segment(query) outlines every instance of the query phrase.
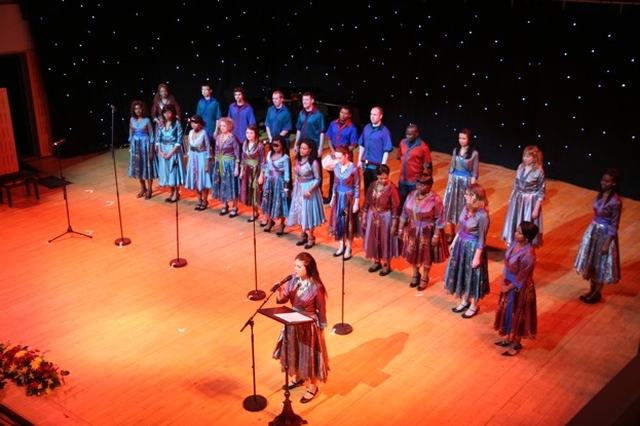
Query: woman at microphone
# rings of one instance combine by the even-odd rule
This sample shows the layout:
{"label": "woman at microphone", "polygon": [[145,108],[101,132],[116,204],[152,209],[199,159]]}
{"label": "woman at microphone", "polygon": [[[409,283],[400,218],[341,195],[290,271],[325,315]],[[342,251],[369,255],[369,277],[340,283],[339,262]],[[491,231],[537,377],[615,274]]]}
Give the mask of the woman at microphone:
{"label": "woman at microphone", "polygon": [[[277,342],[273,357],[280,360],[283,372],[288,365],[288,374],[292,377],[292,381],[286,386],[289,390],[303,385],[308,382],[308,386],[300,402],[307,403],[313,399],[319,390],[318,382],[326,382],[329,369],[327,349],[323,330],[327,326],[326,309],[327,292],[320,278],[315,259],[305,251],[296,256],[294,263],[294,274],[287,284],[277,286],[276,293],[277,303],[283,304],[289,301],[293,310],[314,317],[316,321],[289,327],[284,327]],[[286,360],[282,350],[285,329],[287,333],[287,347]]]}

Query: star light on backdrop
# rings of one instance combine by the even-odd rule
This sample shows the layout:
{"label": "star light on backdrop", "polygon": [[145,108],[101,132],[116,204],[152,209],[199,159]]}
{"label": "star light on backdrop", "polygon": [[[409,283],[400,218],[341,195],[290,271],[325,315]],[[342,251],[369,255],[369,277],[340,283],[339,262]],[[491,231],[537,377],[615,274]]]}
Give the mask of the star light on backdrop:
{"label": "star light on backdrop", "polygon": [[[194,112],[202,82],[209,79],[225,114],[235,86],[243,86],[259,120],[263,120],[272,89],[283,89],[286,96],[311,89],[330,120],[338,113],[327,106],[348,103],[356,107],[358,125],[367,124],[371,106],[380,105],[385,109],[384,120],[396,142],[400,140],[408,123],[416,123],[432,150],[450,153],[455,145],[458,128],[473,128],[481,160],[516,169],[524,146],[535,143],[544,151],[547,176],[596,189],[601,172],[609,166],[621,167],[626,181],[640,181],[640,173],[633,165],[640,152],[636,144],[640,114],[635,102],[638,95],[638,51],[640,7],[627,6],[624,10],[604,4],[512,1],[494,2],[455,1],[350,2],[347,10],[341,2],[297,1],[262,2],[256,5],[228,0],[210,1],[181,1],[170,7],[160,7],[154,2],[77,2],[54,0],[29,4],[29,16],[50,99],[54,129],[70,140],[77,153],[106,148],[110,134],[109,105],[115,104],[121,112],[116,135],[124,144],[130,103],[139,98],[150,104],[158,83],[168,83],[187,117]],[[624,195],[640,199],[640,189],[626,185]]]}

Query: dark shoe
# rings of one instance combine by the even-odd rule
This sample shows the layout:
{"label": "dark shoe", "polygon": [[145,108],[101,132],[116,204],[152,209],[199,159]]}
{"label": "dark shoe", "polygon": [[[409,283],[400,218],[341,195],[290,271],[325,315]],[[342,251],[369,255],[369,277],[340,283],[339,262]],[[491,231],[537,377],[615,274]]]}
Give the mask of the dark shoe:
{"label": "dark shoe", "polygon": [[282,388],[284,390],[290,390],[298,387],[303,385],[305,381],[306,380],[302,379],[297,381],[293,380],[291,381],[287,387],[287,385],[283,385]]}
{"label": "dark shoe", "polygon": [[467,310],[470,306],[472,304],[468,303],[466,304],[461,304],[461,306],[459,305],[458,307],[452,308],[452,312],[456,313],[460,313]]}
{"label": "dark shoe", "polygon": [[502,340],[504,341],[495,342],[494,344],[501,347],[509,347],[511,344],[512,343],[507,340]]}
{"label": "dark shoe", "polygon": [[377,263],[377,262],[367,270],[369,271],[367,272],[374,273],[382,269],[382,267],[381,263]]}
{"label": "dark shoe", "polygon": [[590,296],[585,298],[583,301],[585,303],[589,304],[593,304],[598,303],[602,298],[602,294],[599,292],[595,292],[597,293],[594,293]]}
{"label": "dark shoe", "polygon": [[300,400],[301,403],[307,403],[311,401],[315,396],[319,390],[319,389],[317,386],[315,392],[311,392],[311,391],[307,389],[307,390],[303,396]]}
{"label": "dark shoe", "polygon": [[268,225],[269,226],[262,230],[265,232],[270,232],[273,227],[275,224],[276,223],[272,220],[271,219]]}
{"label": "dark shoe", "polygon": [[174,199],[170,199],[169,202],[170,203],[176,203],[178,200],[178,198]]}
{"label": "dark shoe", "polygon": [[147,191],[146,189],[142,190],[136,195],[136,198],[140,198],[144,197]]}
{"label": "dark shoe", "polygon": [[515,344],[517,345],[513,345],[509,350],[502,353],[501,355],[504,356],[514,356],[518,354],[522,349],[522,345],[520,344]]}
{"label": "dark shoe", "polygon": [[284,231],[285,225],[283,224],[281,224],[279,225],[279,229],[276,233],[277,236],[280,236],[284,235]]}
{"label": "dark shoe", "polygon": [[301,238],[301,239],[296,242],[296,246],[302,246],[307,244],[308,240],[308,238],[306,234]]}
{"label": "dark shoe", "polygon": [[418,271],[417,275],[414,274],[410,283],[409,286],[412,288],[418,287],[421,277],[421,275]]}
{"label": "dark shoe", "polygon": [[387,265],[381,269],[379,273],[380,276],[384,276],[388,275],[391,271],[390,265]]}
{"label": "dark shoe", "polygon": [[232,218],[238,216],[238,210],[237,208],[233,208],[230,210],[229,217],[230,218]]}
{"label": "dark shoe", "polygon": [[149,190],[146,192],[145,199],[147,199],[147,200],[151,198],[152,198],[152,192],[153,191]]}
{"label": "dark shoe", "polygon": [[425,277],[427,278],[423,278],[420,280],[420,284],[417,288],[418,291],[421,291],[425,290],[429,282],[429,277]]}
{"label": "dark shoe", "polygon": [[229,211],[228,207],[226,204],[221,211],[219,213],[222,217],[222,215],[226,215]]}
{"label": "dark shoe", "polygon": [[350,247],[346,249],[344,253],[343,260],[346,261],[352,258],[351,250]]}
{"label": "dark shoe", "polygon": [[310,249],[314,246],[315,242],[315,238],[310,238],[309,237],[308,242],[304,247],[306,250]]}
{"label": "dark shoe", "polygon": [[344,248],[337,250],[333,255],[334,257],[338,257],[342,256],[344,252]]}
{"label": "dark shoe", "polygon": [[[471,318],[477,315],[479,311],[480,307],[478,305],[475,310],[470,309],[470,307],[463,315],[462,313],[462,318],[467,319]],[[472,314],[468,314],[469,310],[471,313]]]}
{"label": "dark shoe", "polygon": [[262,222],[261,221],[260,226],[263,227],[267,226],[268,223],[266,222]]}
{"label": "dark shoe", "polygon": [[165,202],[170,203],[171,201],[171,197],[169,197],[165,199]]}
{"label": "dark shoe", "polygon": [[324,197],[323,202],[325,204],[330,204],[331,200],[331,198],[327,198],[329,197],[325,198]]}

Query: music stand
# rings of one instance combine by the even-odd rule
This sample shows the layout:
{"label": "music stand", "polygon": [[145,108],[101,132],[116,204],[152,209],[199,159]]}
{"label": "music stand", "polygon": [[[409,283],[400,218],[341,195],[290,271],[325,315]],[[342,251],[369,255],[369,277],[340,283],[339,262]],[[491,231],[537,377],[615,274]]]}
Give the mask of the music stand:
{"label": "music stand", "polygon": [[64,235],[68,233],[72,233],[87,237],[92,239],[92,235],[84,234],[73,230],[71,226],[69,210],[68,198],[66,189],[67,183],[63,175],[63,173],[59,146],[64,143],[67,139],[62,139],[52,144],[56,149],[56,154],[58,158],[58,162],[60,177],[62,184],[63,192],[63,196],[65,203],[68,228],[65,232],[47,241],[47,243],[50,243]]}
{"label": "music stand", "polygon": [[291,404],[289,388],[288,363],[288,348],[287,327],[313,322],[315,320],[284,305],[279,307],[259,309],[258,312],[274,320],[283,324],[285,328],[283,336],[285,363],[284,367],[285,373],[285,399],[282,412],[271,421],[268,426],[297,426],[308,423],[298,415],[294,413]]}

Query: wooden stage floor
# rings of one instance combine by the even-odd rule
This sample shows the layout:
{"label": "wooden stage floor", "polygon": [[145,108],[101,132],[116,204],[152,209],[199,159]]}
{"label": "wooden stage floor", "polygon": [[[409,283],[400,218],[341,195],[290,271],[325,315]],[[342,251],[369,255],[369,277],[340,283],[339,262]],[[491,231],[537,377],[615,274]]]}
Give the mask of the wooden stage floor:
{"label": "wooden stage floor", "polygon": [[[195,194],[182,190],[177,240],[176,205],[163,202],[168,194],[157,188],[151,200],[137,199],[138,182],[127,177],[127,149],[62,160],[68,182],[69,221],[74,232],[69,234],[62,189],[41,187],[39,202],[19,188],[13,190],[13,208],[0,204],[3,269],[0,282],[0,341],[22,344],[45,351],[46,359],[71,372],[63,386],[44,397],[25,397],[24,390],[10,383],[0,393],[0,403],[37,425],[266,425],[282,412],[284,374],[271,356],[280,324],[258,313],[254,325],[256,393],[268,399],[266,409],[254,413],[243,409],[243,400],[253,394],[251,328],[240,331],[262,302],[246,299],[255,286],[269,293],[270,286],[292,272],[293,258],[302,250],[294,244],[300,232],[296,227],[280,238],[248,222],[246,207],[237,218],[219,216],[220,204],[211,202],[209,211],[194,212]],[[326,330],[331,369],[328,381],[310,404],[299,404],[304,388],[292,390],[292,410],[311,425],[394,425],[483,424],[560,425],[565,424],[637,354],[640,335],[639,240],[640,202],[624,199],[620,236],[623,281],[605,289],[603,302],[590,307],[577,300],[588,286],[572,268],[580,238],[590,220],[596,192],[549,179],[547,199],[543,205],[546,243],[539,251],[535,277],[538,297],[539,335],[534,341],[524,340],[524,349],[517,357],[502,357],[492,325],[500,286],[504,243],[499,239],[515,171],[482,163],[480,181],[489,191],[491,214],[489,252],[492,293],[482,301],[479,316],[466,321],[450,311],[458,302],[443,289],[444,264],[433,266],[429,287],[421,293],[409,287],[411,267],[399,259],[392,263],[393,271],[387,278],[366,272],[371,262],[363,258],[361,239],[355,242],[354,258],[345,263],[332,256],[338,244],[327,236],[326,225],[317,232],[317,246],[311,249],[329,291],[328,324],[348,323],[354,332],[342,336]],[[450,155],[434,152],[434,191],[444,194]],[[31,162],[44,175],[59,175],[56,157]],[[184,268],[170,268],[170,261],[178,256],[188,261]],[[123,235],[133,242],[121,247],[113,243]],[[393,182],[397,182],[398,161],[391,160]],[[597,187],[603,169],[594,171],[593,188]],[[276,306],[274,297],[265,306]],[[119,186],[118,204],[115,167]]]}

